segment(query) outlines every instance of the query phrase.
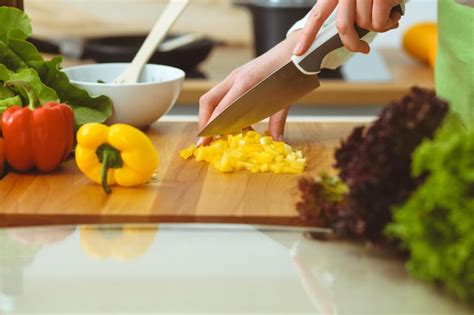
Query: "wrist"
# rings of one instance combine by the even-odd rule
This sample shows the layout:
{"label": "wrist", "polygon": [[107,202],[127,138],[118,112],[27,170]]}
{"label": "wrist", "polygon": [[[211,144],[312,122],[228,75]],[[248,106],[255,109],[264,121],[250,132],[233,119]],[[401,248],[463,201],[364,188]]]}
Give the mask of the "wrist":
{"label": "wrist", "polygon": [[295,47],[298,43],[300,39],[300,36],[303,30],[297,30],[288,35],[286,39],[282,41],[280,45],[283,46],[282,49],[287,57],[291,57],[293,55],[293,51]]}
{"label": "wrist", "polygon": [[295,46],[298,42],[301,31],[301,30],[292,33],[292,34],[270,50],[252,62],[258,62],[261,67],[271,69],[277,69],[286,64],[290,60],[293,55],[293,51]]}
{"label": "wrist", "polygon": [[293,45],[296,45],[299,39],[301,34],[303,31],[303,29],[299,29],[295,31],[294,31],[289,34],[288,33],[287,40],[291,42],[292,42]]}

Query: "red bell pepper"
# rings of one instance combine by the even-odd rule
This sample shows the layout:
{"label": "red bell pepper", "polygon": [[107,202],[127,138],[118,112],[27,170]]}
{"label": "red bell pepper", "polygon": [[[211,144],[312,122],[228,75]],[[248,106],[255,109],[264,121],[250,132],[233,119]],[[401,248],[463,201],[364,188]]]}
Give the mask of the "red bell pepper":
{"label": "red bell pepper", "polygon": [[9,108],[3,113],[2,120],[2,126],[5,143],[6,160],[11,168],[16,171],[25,172],[35,169],[42,172],[49,172],[57,168],[69,155],[72,148],[74,136],[74,115],[72,109],[67,105],[50,102],[40,106],[39,101],[31,86],[25,82],[21,81],[10,81],[5,84],[15,89],[24,91],[29,99],[29,103],[28,107],[15,106]]}
{"label": "red bell pepper", "polygon": [[5,170],[5,156],[4,141],[1,137],[0,139],[0,177],[1,179],[3,175]]}

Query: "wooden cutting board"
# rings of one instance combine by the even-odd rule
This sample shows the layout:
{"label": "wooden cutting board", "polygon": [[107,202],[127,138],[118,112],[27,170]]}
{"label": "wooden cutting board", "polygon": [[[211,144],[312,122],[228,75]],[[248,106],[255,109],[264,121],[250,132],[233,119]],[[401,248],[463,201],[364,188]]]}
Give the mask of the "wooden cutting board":
{"label": "wooden cutting board", "polygon": [[[23,174],[9,173],[0,183],[0,226],[59,224],[178,222],[222,223],[239,223],[298,226],[305,225],[299,219],[294,205],[298,199],[297,180],[300,175],[251,174],[246,172],[223,174],[204,163],[191,160],[184,161],[178,156],[179,150],[187,146],[195,140],[197,125],[193,123],[161,122],[152,126],[148,132],[160,155],[159,177],[157,181],[137,188],[126,188],[114,187],[111,195],[104,194],[101,187],[92,183],[78,171],[73,160],[69,160],[53,173],[47,174]],[[287,127],[286,137],[289,144],[303,151],[308,160],[306,176],[315,175],[323,171],[332,173],[333,153],[341,138],[347,136],[356,124],[350,123],[290,123]]]}

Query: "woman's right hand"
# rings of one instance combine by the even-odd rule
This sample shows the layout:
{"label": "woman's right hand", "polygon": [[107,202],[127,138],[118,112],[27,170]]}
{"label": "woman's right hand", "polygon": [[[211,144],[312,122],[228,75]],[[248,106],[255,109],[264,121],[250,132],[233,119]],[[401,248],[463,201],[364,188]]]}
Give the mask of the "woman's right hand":
{"label": "woman's right hand", "polygon": [[[204,128],[208,122],[221,112],[230,104],[250,89],[256,84],[289,61],[292,55],[292,51],[299,34],[299,30],[261,56],[236,69],[223,80],[200,98],[199,115],[199,129]],[[278,141],[283,141],[285,123],[288,113],[288,107],[275,114],[270,117],[269,125],[268,129],[273,138]],[[198,139],[197,146],[207,144],[213,139],[208,137]]]}
{"label": "woman's right hand", "polygon": [[309,15],[302,33],[293,51],[294,55],[302,55],[308,50],[324,23],[338,6],[336,24],[339,34],[344,45],[348,50],[354,52],[369,53],[370,49],[369,45],[364,41],[359,38],[354,26],[356,25],[364,29],[377,32],[384,32],[398,27],[398,23],[401,17],[401,13],[391,9],[400,4],[403,0],[318,0]]}

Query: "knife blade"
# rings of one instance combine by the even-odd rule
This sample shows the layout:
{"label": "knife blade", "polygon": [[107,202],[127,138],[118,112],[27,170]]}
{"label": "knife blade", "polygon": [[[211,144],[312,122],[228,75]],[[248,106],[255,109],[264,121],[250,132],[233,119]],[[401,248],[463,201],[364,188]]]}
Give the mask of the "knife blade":
{"label": "knife blade", "polygon": [[319,86],[319,80],[317,75],[309,76],[302,73],[291,61],[274,72],[230,105],[211,121],[200,131],[199,136],[212,136],[222,134],[229,134],[238,133],[244,128],[262,120],[268,117],[296,101]]}
{"label": "knife blade", "polygon": [[[329,54],[344,46],[337,30],[336,23],[334,22],[322,29],[309,49],[303,56],[294,56],[283,66],[261,81],[224,109],[211,120],[207,124],[199,133],[199,137],[238,133],[243,129],[266,118],[296,102],[304,96],[320,86],[318,75],[322,68],[324,60]],[[360,38],[364,37],[370,31],[354,26]],[[404,13],[403,8],[399,5],[392,9]]]}

